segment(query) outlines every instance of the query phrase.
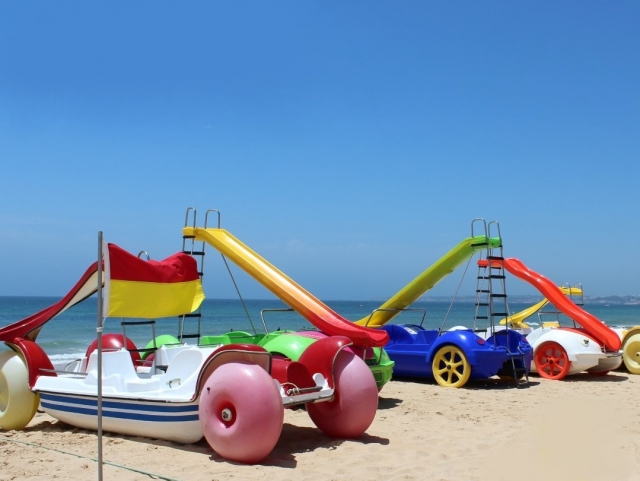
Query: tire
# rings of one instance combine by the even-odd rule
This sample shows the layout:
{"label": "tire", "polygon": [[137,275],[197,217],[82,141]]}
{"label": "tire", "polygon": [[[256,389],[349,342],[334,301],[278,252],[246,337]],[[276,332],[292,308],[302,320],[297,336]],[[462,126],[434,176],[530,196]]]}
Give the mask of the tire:
{"label": "tire", "polygon": [[20,430],[26,427],[33,418],[39,405],[39,396],[30,390],[28,384],[28,372],[26,364],[20,356],[12,350],[0,354],[0,428],[7,430]]}
{"label": "tire", "polygon": [[534,360],[538,374],[544,378],[554,380],[560,380],[567,376],[570,369],[571,363],[568,358],[566,351],[559,343],[553,341],[549,341],[541,344],[536,350],[534,356]]}
{"label": "tire", "polygon": [[369,428],[376,414],[378,403],[378,389],[374,377],[369,368],[361,358],[350,352],[343,349],[339,352],[334,365],[335,394],[332,401],[307,404],[307,411],[314,424],[325,434],[331,437],[345,439],[351,439],[359,437]]}
{"label": "tire", "polygon": [[250,464],[258,463],[270,454],[279,439],[284,419],[284,409],[282,399],[274,381],[265,370],[254,364],[242,362],[232,362],[221,366],[214,371],[204,384],[200,395],[199,406],[199,418],[204,437],[215,452],[228,460]]}
{"label": "tire", "polygon": [[471,367],[462,349],[454,345],[445,345],[438,350],[435,355],[432,364],[432,370],[434,378],[438,384],[443,387],[459,388],[464,386],[469,380],[471,373]]}
{"label": "tire", "polygon": [[623,346],[623,361],[626,368],[631,374],[640,374],[640,333],[637,333],[630,336],[625,342]]}

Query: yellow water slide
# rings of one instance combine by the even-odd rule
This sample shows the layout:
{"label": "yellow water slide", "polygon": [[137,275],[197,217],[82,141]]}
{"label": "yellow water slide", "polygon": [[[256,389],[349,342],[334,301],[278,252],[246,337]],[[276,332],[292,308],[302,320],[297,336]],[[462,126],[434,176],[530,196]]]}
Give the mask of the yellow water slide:
{"label": "yellow water slide", "polygon": [[387,323],[421,296],[471,257],[476,251],[492,248],[497,248],[501,246],[501,241],[500,237],[473,236],[465,239],[417,277],[401,290],[387,301],[373,314],[355,322],[358,325],[377,328]]}
{"label": "yellow water slide", "polygon": [[359,326],[344,318],[335,312],[227,231],[219,228],[184,227],[183,232],[184,237],[208,243],[233,262],[316,327],[328,335],[340,335],[348,337],[355,345],[363,347],[382,347],[388,342],[388,335],[385,331]]}

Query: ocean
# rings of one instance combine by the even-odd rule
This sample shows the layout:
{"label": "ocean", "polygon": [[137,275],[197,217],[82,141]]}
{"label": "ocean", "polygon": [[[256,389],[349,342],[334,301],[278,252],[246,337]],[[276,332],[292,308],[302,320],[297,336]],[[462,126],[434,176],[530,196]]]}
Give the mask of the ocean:
{"label": "ocean", "polygon": [[[262,318],[269,331],[290,329],[295,330],[312,328],[311,324],[294,312],[280,311],[287,308],[280,300],[244,300],[245,306],[238,300],[205,299],[202,306],[202,333],[213,335],[236,330],[261,333],[265,331]],[[92,297],[68,310],[45,325],[39,335],[37,340],[56,366],[61,367],[83,355],[91,342],[96,339],[97,313],[97,299]],[[396,317],[393,322],[419,324],[424,316],[424,326],[428,328],[440,328],[444,324],[445,329],[458,325],[472,326],[475,310],[473,302],[459,300],[451,306],[450,302],[438,300],[415,301],[410,310]],[[57,302],[57,297],[20,297],[0,296],[0,328],[27,317]],[[589,303],[587,298],[582,308],[610,326],[627,326],[640,325],[640,305]],[[358,320],[371,314],[383,301],[323,301],[332,309],[349,320]],[[127,336],[140,348],[145,346],[152,338],[150,326],[125,326]],[[178,318],[157,319],[155,330],[156,336],[164,334],[178,335]],[[105,322],[104,332],[122,333],[121,319],[108,318]],[[534,302],[509,302],[509,313],[515,313],[529,306]],[[188,321],[184,331],[191,332],[196,321]],[[526,321],[533,326],[540,320],[535,315]],[[8,349],[4,344],[0,344],[0,351]],[[551,320],[548,315],[542,320]]]}

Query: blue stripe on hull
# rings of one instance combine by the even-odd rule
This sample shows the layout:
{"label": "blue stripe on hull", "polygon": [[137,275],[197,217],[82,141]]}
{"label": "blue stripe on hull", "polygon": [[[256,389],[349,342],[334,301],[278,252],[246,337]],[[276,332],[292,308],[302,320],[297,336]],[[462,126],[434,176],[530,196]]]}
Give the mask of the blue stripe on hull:
{"label": "blue stripe on hull", "polygon": [[[103,400],[103,417],[108,417],[140,421],[161,422],[186,422],[199,420],[198,405],[194,403],[190,404],[174,405],[151,403],[140,401],[123,401]],[[97,416],[97,398],[88,398],[40,393],[42,407],[46,409],[90,416]]]}
{"label": "blue stripe on hull", "polygon": [[[103,417],[108,418],[107,417],[140,421],[161,422],[178,422],[197,421],[200,417],[197,415],[173,416],[161,415],[147,415],[138,413],[103,410],[102,415]],[[45,402],[41,402],[43,408],[55,411],[62,411],[76,414],[80,414],[92,416],[97,416],[97,408],[94,409],[69,406],[58,404],[50,404]]]}

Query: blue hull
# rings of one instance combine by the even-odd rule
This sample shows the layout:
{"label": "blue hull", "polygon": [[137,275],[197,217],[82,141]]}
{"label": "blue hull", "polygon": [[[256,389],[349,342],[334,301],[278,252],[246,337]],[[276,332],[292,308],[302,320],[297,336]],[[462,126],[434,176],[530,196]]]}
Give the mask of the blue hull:
{"label": "blue hull", "polygon": [[505,331],[504,334],[492,337],[486,340],[467,330],[446,331],[441,333],[437,330],[426,330],[418,326],[410,325],[387,325],[382,328],[390,334],[390,342],[384,347],[389,356],[395,363],[393,374],[399,376],[434,378],[433,369],[433,359],[442,347],[452,345],[458,347],[464,354],[471,368],[470,380],[486,379],[496,375],[512,375],[514,366],[518,372],[528,373],[531,365],[533,350],[524,337],[514,331]]}

